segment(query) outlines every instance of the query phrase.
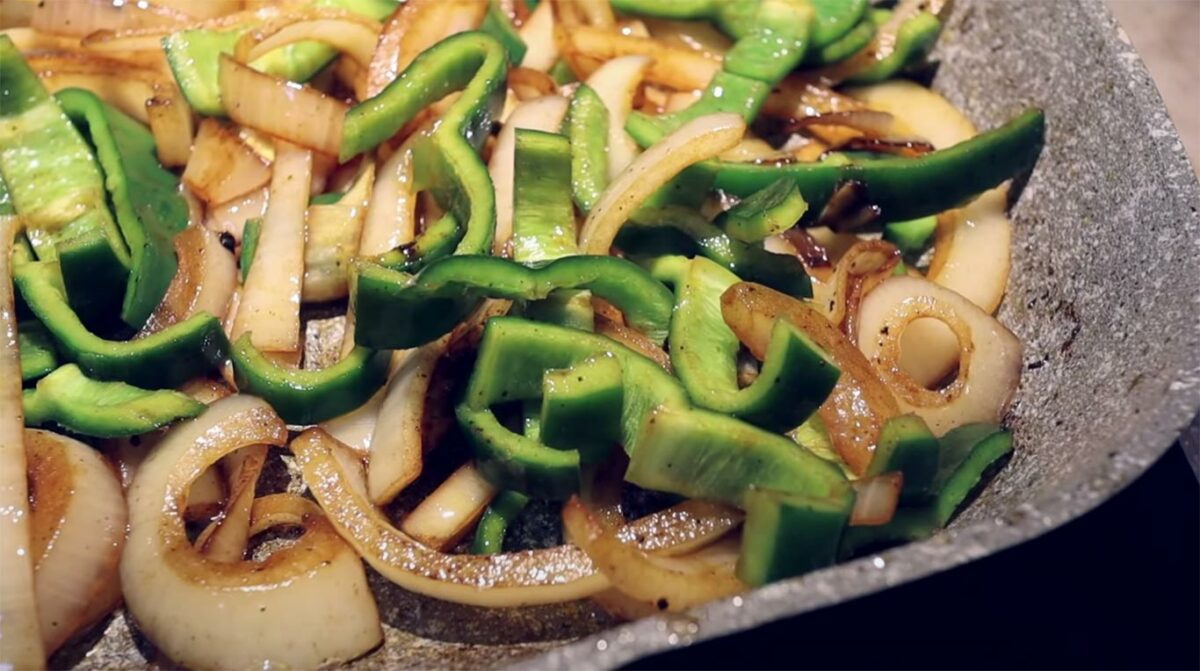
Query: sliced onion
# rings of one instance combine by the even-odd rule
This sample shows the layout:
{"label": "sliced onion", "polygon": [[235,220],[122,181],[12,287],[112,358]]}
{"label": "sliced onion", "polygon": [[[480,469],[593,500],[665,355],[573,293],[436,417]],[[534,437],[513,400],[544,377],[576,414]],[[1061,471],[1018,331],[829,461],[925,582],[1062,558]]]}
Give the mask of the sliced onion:
{"label": "sliced onion", "polygon": [[840,93],[797,76],[792,76],[784,79],[768,97],[762,108],[762,114],[772,117],[786,119],[798,119],[865,109],[864,103],[854,98]]}
{"label": "sliced onion", "polygon": [[740,511],[727,506],[699,500],[688,500],[670,507],[653,515],[641,518],[624,525],[615,531],[616,538],[626,544],[635,544],[645,551],[661,556],[675,556],[692,553],[720,540],[741,525],[745,515]]}
{"label": "sliced onion", "polygon": [[357,14],[349,13],[339,18],[285,19],[270,22],[243,35],[235,45],[234,58],[241,63],[248,64],[272,51],[298,42],[317,41],[330,46],[346,55],[363,68],[367,68],[371,61],[375,45],[382,28],[379,23]]}
{"label": "sliced onion", "polygon": [[367,475],[367,485],[371,501],[380,505],[389,502],[420,475],[423,465],[424,439],[424,423],[427,396],[437,363],[446,350],[448,339],[443,339],[395,355],[402,360],[392,376],[381,404],[378,418],[370,445],[370,454]]}
{"label": "sliced onion", "polygon": [[233,329],[233,339],[251,331],[255,347],[264,352],[298,353],[300,349],[300,322],[299,313],[304,266],[305,216],[309,199],[312,170],[312,154],[308,150],[280,141],[277,145],[268,208],[262,224],[261,234],[255,260],[251,267],[243,287]]}
{"label": "sliced onion", "polygon": [[733,147],[741,140],[746,128],[745,122],[736,114],[716,114],[699,117],[686,123],[636,158],[605,191],[583,225],[580,236],[581,251],[586,254],[607,254],[617,233],[635,210],[656,191],[686,168],[696,163],[713,157]]}
{"label": "sliced onion", "polygon": [[672,370],[669,356],[661,347],[650,340],[642,333],[610,319],[597,315],[595,322],[596,332],[612,339],[649,358],[669,372]]}
{"label": "sliced onion", "polygon": [[366,92],[368,97],[373,97],[380,92],[422,52],[448,36],[478,28],[487,10],[487,3],[468,0],[410,0],[394,12],[384,27],[369,66]]}
{"label": "sliced onion", "polygon": [[51,93],[74,87],[88,89],[103,100],[143,123],[149,122],[145,103],[156,96],[156,85],[161,91],[166,86],[174,87],[161,74],[149,69],[130,65],[114,59],[79,53],[28,54],[26,61]]}
{"label": "sliced onion", "polygon": [[569,100],[557,95],[551,95],[518,104],[505,123],[498,136],[488,166],[495,192],[496,210],[496,226],[493,244],[493,255],[502,255],[508,244],[512,233],[515,145],[515,132],[518,128],[550,132],[557,132],[567,111]]}
{"label": "sliced onion", "polygon": [[858,480],[852,483],[856,493],[855,501],[849,522],[853,526],[879,526],[891,521],[897,508],[903,484],[903,475],[899,472],[895,472]]}
{"label": "sliced onion", "polygon": [[94,31],[155,26],[178,26],[192,18],[183,13],[146,0],[117,3],[110,0],[41,0],[36,4],[31,21],[33,28],[49,33],[78,36],[84,36]]}
{"label": "sliced onion", "polygon": [[302,301],[327,301],[345,298],[348,292],[349,270],[353,257],[357,255],[364,222],[375,181],[375,169],[373,161],[368,161],[352,187],[335,204],[313,205],[308,207],[302,294]]}
{"label": "sliced onion", "polygon": [[579,545],[617,590],[634,599],[655,604],[663,611],[680,612],[709,601],[745,591],[747,587],[734,576],[732,563],[714,567],[706,563],[677,558],[657,557],[619,539],[615,529],[606,529],[576,496],[571,498],[563,508],[564,531],[574,544]]}
{"label": "sliced onion", "polygon": [[44,668],[45,657],[36,604],[33,561],[31,543],[26,451],[23,433],[23,413],[19,345],[12,278],[12,245],[18,221],[16,216],[0,216],[0,338],[4,341],[0,351],[0,474],[0,523],[5,531],[0,534],[0,620],[5,628],[0,643],[0,663],[15,668]]}
{"label": "sliced onion", "polygon": [[894,117],[889,113],[876,110],[858,109],[854,110],[821,113],[796,119],[789,126],[788,130],[792,132],[814,126],[832,126],[855,130],[874,138],[882,138],[895,137],[897,134],[894,128]]}
{"label": "sliced onion", "polygon": [[[688,49],[670,46],[651,38],[620,34],[607,29],[581,26],[570,30],[561,30],[562,37],[559,41],[559,48],[574,65],[597,61],[604,62],[626,56],[643,56],[652,60],[644,76],[648,81],[678,90],[703,89],[721,68],[721,61]],[[584,64],[579,70],[590,75],[591,71]]]}
{"label": "sliced onion", "polygon": [[[187,165],[181,179],[188,188],[213,208],[209,218],[220,217],[222,204],[229,204],[240,197],[250,195],[271,180],[271,168],[228,127],[213,119],[205,119],[200,125]],[[209,227],[217,232],[227,232],[225,226]],[[240,202],[231,204],[225,209],[242,207]],[[240,240],[241,226],[236,226],[237,236]]]}
{"label": "sliced onion", "polygon": [[[278,500],[290,502],[286,523],[300,522],[305,532],[295,544],[278,550],[266,559],[224,563],[210,561],[190,546],[179,511],[187,488],[196,475],[233,450],[256,444],[284,445],[288,429],[263,400],[235,395],[212,404],[203,415],[175,427],[141,466],[129,491],[130,530],[120,566],[127,608],[147,637],[174,662],[194,668],[313,667],[354,659],[383,640],[378,615],[360,561],[340,539],[317,508],[293,496],[263,499],[265,505]],[[283,516],[281,511],[271,511],[272,523]],[[251,528],[257,532],[266,523],[260,519]]]}
{"label": "sliced onion", "polygon": [[509,69],[508,78],[508,85],[520,101],[527,101],[546,96],[556,94],[558,90],[558,86],[550,76],[544,72],[524,67],[514,67]]}
{"label": "sliced onion", "polygon": [[230,118],[240,124],[330,156],[337,156],[341,140],[343,118],[348,108],[346,104],[308,85],[299,85],[256,71],[222,54],[219,69],[220,93]]}
{"label": "sliced onion", "polygon": [[[407,144],[394,152],[380,168],[367,213],[359,246],[359,255],[370,256],[382,254],[400,245],[414,240],[416,235],[416,215],[417,195],[411,148],[411,144]],[[413,136],[409,141],[416,141],[417,136]]]}
{"label": "sliced onion", "polygon": [[373,435],[377,424],[385,390],[380,390],[361,406],[345,414],[320,424],[323,429],[360,459],[367,459],[370,454]]}
{"label": "sliced onion", "polygon": [[498,491],[479,471],[474,462],[468,462],[454,471],[446,480],[406,516],[400,528],[404,533],[427,546],[440,551],[447,551],[453,548],[476,523]]}
{"label": "sliced onion", "polygon": [[186,30],[227,30],[234,28],[261,24],[268,21],[292,18],[298,19],[331,16],[343,16],[349,12],[329,7],[302,7],[267,4],[232,13],[224,13],[197,21],[180,24],[124,28],[117,30],[105,29],[92,32],[83,40],[83,46],[96,51],[127,50],[161,50],[161,39],[171,33]]}
{"label": "sliced onion", "polygon": [[528,48],[520,66],[546,73],[559,59],[558,47],[554,37],[555,29],[555,20],[552,2],[546,2],[538,5],[529,16],[519,30],[519,35]]}
{"label": "sliced onion", "polygon": [[773,327],[777,319],[784,318],[801,330],[835,361],[842,373],[830,395],[818,411],[836,451],[854,473],[862,474],[870,463],[882,425],[889,418],[899,413],[899,405],[863,353],[815,308],[804,302],[758,284],[738,283],[722,295],[722,311],[725,321],[756,358],[762,360],[765,356]]}
{"label": "sliced onion", "polygon": [[851,247],[839,261],[830,280],[822,286],[833,289],[827,300],[817,300],[817,293],[814,286],[814,305],[823,312],[832,324],[840,328],[851,342],[856,341],[858,308],[863,296],[889,276],[902,259],[899,250],[892,244],[882,240],[861,240]]}
{"label": "sliced onion", "polygon": [[93,448],[70,438],[41,430],[25,430],[25,446],[28,460],[31,507],[31,550],[35,565],[35,580],[42,639],[47,653],[51,653],[72,637],[115,608],[122,595],[117,574],[118,562],[125,539],[126,507],[121,484],[108,462]]}
{"label": "sliced onion", "polygon": [[608,171],[610,179],[614,179],[632,162],[639,152],[637,145],[624,129],[629,114],[632,109],[634,96],[651,61],[645,56],[627,56],[608,61],[589,76],[586,83],[594,90],[607,109],[609,118],[608,141]]}
{"label": "sliced onion", "polygon": [[607,580],[597,573],[584,553],[572,546],[493,555],[449,555],[428,548],[396,529],[357,489],[362,489],[334,457],[336,442],[321,429],[310,429],[294,440],[291,447],[306,483],[339,532],[355,547],[369,564],[388,579],[410,591],[453,602],[492,607],[556,603],[587,597],[607,587]]}
{"label": "sliced onion", "polygon": [[187,165],[192,151],[192,143],[195,130],[192,111],[176,89],[172,94],[155,96],[145,102],[149,126],[154,138],[158,160],[166,167],[177,167]]}
{"label": "sliced onion", "polygon": [[[201,474],[192,484],[187,494],[184,518],[189,521],[210,520],[221,513],[227,497],[224,482],[218,468],[213,467]],[[141,447],[137,448],[139,453],[135,461],[122,460],[123,480],[126,487],[130,483],[137,466],[144,458],[150,446],[144,443]]]}
{"label": "sliced onion", "polygon": [[669,46],[690,49],[712,59],[721,59],[732,46],[731,40],[707,21],[684,21],[644,17],[643,19],[651,37]]}
{"label": "sliced onion", "polygon": [[242,447],[222,457],[220,465],[225,472],[229,494],[221,519],[211,524],[196,540],[195,546],[200,552],[214,561],[228,563],[236,562],[243,559],[250,533],[251,519],[257,483],[268,454],[268,448],[264,445]]}
{"label": "sliced onion", "polygon": [[237,285],[237,265],[232,254],[220,242],[219,235],[202,226],[192,225],[177,235],[174,242],[179,267],[161,303],[155,309],[141,330],[141,335],[148,335],[185,320],[195,314],[206,312],[222,320],[226,315],[232,294]]}
{"label": "sliced onion", "polygon": [[[903,410],[914,412],[923,418],[937,435],[941,435],[957,426],[972,422],[998,422],[1009,406],[1019,383],[1022,366],[1022,345],[1019,339],[1001,323],[959,294],[923,279],[910,277],[894,277],[882,283],[864,299],[860,312],[859,346],[897,397]],[[936,390],[928,389],[907,374],[900,362],[901,336],[910,322],[922,318],[934,318],[948,325],[955,334],[959,343],[958,376],[949,386]]]}
{"label": "sliced onion", "polygon": [[610,30],[616,25],[616,21],[613,10],[608,0],[574,0],[587,26]]}

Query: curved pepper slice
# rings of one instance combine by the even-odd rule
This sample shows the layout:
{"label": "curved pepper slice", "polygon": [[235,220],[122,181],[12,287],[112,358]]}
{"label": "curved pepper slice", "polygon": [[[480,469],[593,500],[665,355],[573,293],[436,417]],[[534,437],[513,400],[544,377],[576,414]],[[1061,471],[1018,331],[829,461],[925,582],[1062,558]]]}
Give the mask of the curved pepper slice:
{"label": "curved pepper slice", "polygon": [[269,402],[283,420],[294,425],[315,424],[341,415],[362,405],[381,388],[386,381],[391,354],[358,346],[332,366],[318,370],[307,370],[282,367],[266,357],[254,347],[247,332],[235,342],[231,356],[235,378],[239,390],[258,396]]}
{"label": "curved pepper slice", "polygon": [[473,448],[479,470],[492,484],[519,491],[534,497],[562,501],[578,490],[580,483],[580,455],[577,451],[553,449],[504,427],[489,408],[475,409],[466,404],[460,404],[456,410],[458,421]]}
{"label": "curved pepper slice", "polygon": [[744,242],[755,243],[791,228],[801,220],[809,207],[794,184],[789,180],[782,178],[763,189],[756,192],[719,216],[715,223],[733,237]]}
{"label": "curved pepper slice", "polygon": [[63,359],[77,363],[88,375],[105,380],[121,380],[141,387],[154,388],[175,386],[212,369],[224,360],[229,347],[219,320],[208,314],[199,314],[147,337],[129,341],[109,341],[95,335],[87,329],[69,305],[60,281],[57,263],[37,262],[22,265],[14,272],[14,282],[29,308],[53,336]]}
{"label": "curved pepper slice", "polygon": [[49,333],[38,321],[20,321],[18,328],[18,335],[20,362],[23,381],[30,381],[44,376],[57,368],[57,358],[52,339]]}
{"label": "curved pepper slice", "polygon": [[490,133],[492,122],[498,116],[503,104],[508,63],[506,50],[495,38],[480,32],[465,32],[448,37],[422,53],[379,94],[352,107],[345,116],[340,157],[342,161],[373,148],[392,136],[426,107],[455,91],[461,91],[459,97],[442,116],[440,124],[425,143],[418,143],[415,163],[433,172],[433,192],[443,207],[466,226],[455,253],[482,254],[491,248],[495,224],[495,196],[486,167],[477,153]]}
{"label": "curved pepper slice", "polygon": [[[921,58],[931,49],[938,39],[941,29],[941,22],[934,14],[922,10],[904,21],[896,32],[892,52],[866,69],[847,78],[847,82],[862,84],[880,82],[895,76],[903,69]],[[889,12],[878,17],[885,22],[890,16]]]}
{"label": "curved pepper slice", "polygon": [[621,415],[623,406],[624,386],[621,364],[614,357],[596,357],[566,369],[546,371],[543,380],[543,393],[538,424],[540,442],[555,448],[576,450],[583,464],[603,462],[611,453],[612,447],[620,442]]}
{"label": "curved pepper slice", "polygon": [[133,328],[140,328],[162,299],[177,269],[177,262],[173,245],[174,236],[187,226],[189,209],[179,192],[179,179],[161,166],[156,159],[154,138],[146,128],[84,89],[65,89],[55,95],[63,111],[77,126],[86,128],[105,176],[105,182],[122,236],[132,255],[132,266],[122,306],[121,319]]}
{"label": "curved pepper slice", "polygon": [[721,294],[740,279],[704,257],[690,260],[676,286],[677,303],[670,330],[669,349],[674,370],[697,405],[736,416],[769,429],[783,431],[798,426],[825,401],[840,375],[837,365],[805,335],[785,320],[776,321],[768,350],[758,377],[746,388],[738,388],[736,359],[741,343],[724,321],[721,311]]}
{"label": "curved pepper slice", "polygon": [[119,382],[102,382],[88,379],[77,365],[69,364],[59,368],[38,382],[36,389],[26,391],[24,396],[25,420],[27,425],[35,426],[53,422],[75,433],[102,438],[115,438],[142,434],[180,419],[195,417],[205,410],[205,405],[184,394],[170,390],[147,390]]}
{"label": "curved pepper slice", "polygon": [[608,185],[607,160],[607,143],[609,120],[608,110],[595,90],[585,84],[580,84],[570,102],[564,128],[570,141],[571,161],[571,184],[574,201],[585,216],[599,200],[601,194]]}
{"label": "curved pepper slice", "polygon": [[518,300],[539,300],[561,289],[585,289],[617,306],[630,324],[659,344],[665,339],[673,305],[670,292],[636,264],[616,257],[602,256],[570,256],[533,268],[500,258],[483,256],[452,256],[435,261],[414,277],[365,262],[359,264],[354,295],[357,323],[356,340],[360,345],[394,349],[413,347],[433,340],[450,331],[458,321],[463,306],[472,304],[480,296]]}
{"label": "curved pepper slice", "polygon": [[528,496],[513,490],[506,490],[497,495],[485,512],[478,524],[471,548],[472,554],[495,554],[501,552],[508,527],[524,509],[530,500]]}

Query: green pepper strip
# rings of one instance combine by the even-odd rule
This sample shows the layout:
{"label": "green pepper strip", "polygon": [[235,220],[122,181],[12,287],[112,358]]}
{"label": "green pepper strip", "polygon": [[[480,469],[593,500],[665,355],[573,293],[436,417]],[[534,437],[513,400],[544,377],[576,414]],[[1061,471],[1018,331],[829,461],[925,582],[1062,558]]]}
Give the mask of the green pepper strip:
{"label": "green pepper strip", "polygon": [[261,234],[262,218],[254,218],[246,221],[243,228],[242,245],[240,255],[240,281],[244,284],[254,260]]}
{"label": "green pepper strip", "polygon": [[420,54],[401,74],[378,95],[360,103],[349,110],[344,121],[340,160],[345,161],[378,145],[396,133],[423,109],[456,90],[461,90],[460,96],[443,115],[439,126],[429,139],[428,156],[414,163],[435,171],[434,193],[443,207],[460,222],[465,222],[465,231],[455,253],[482,254],[491,249],[495,225],[495,196],[487,170],[477,152],[489,135],[493,120],[497,118],[503,104],[508,63],[505,49],[496,39],[480,32],[466,32],[449,37]]}
{"label": "green pepper strip", "polygon": [[[845,162],[791,163],[772,165],[710,161],[699,164],[689,169],[705,175],[712,187],[745,198],[782,177],[792,179],[809,205],[807,220],[816,217],[839,187],[850,182],[861,183],[867,191],[865,206],[875,206],[887,220],[915,219],[958,207],[980,193],[1032,168],[1042,149],[1045,131],[1045,119],[1042,110],[1030,109],[1001,126],[959,144],[915,158],[889,158],[866,161],[849,159]],[[648,138],[633,136],[640,143]]]}
{"label": "green pepper strip", "polygon": [[666,338],[673,302],[670,292],[634,263],[616,257],[602,256],[569,256],[534,269],[505,259],[482,256],[452,256],[435,261],[414,277],[365,262],[358,264],[355,297],[355,311],[358,316],[357,343],[368,346],[393,349],[413,347],[433,340],[450,331],[459,321],[460,308],[480,296],[518,300],[539,300],[561,289],[585,289],[617,306],[630,324],[659,344]]}
{"label": "green pepper strip", "polygon": [[502,551],[503,543],[508,527],[526,507],[530,498],[514,490],[506,490],[497,495],[485,512],[478,524],[471,548],[472,554],[496,554]]}
{"label": "green pepper strip", "polygon": [[205,405],[184,394],[170,390],[147,390],[119,382],[100,382],[87,378],[77,365],[69,364],[59,368],[38,382],[35,390],[26,390],[23,398],[26,426],[37,426],[53,422],[75,433],[102,438],[113,438],[142,434],[180,419],[195,417],[204,411]]}
{"label": "green pepper strip", "polygon": [[86,128],[105,175],[105,182],[123,238],[132,254],[132,268],[125,294],[121,317],[126,324],[138,329],[161,301],[177,269],[173,238],[188,225],[188,206],[179,193],[179,179],[160,165],[156,159],[154,138],[146,128],[86,90],[68,89],[55,94],[60,106],[77,127]]}
{"label": "green pepper strip", "polygon": [[[763,0],[740,1],[736,0],[612,0],[613,7],[622,13],[637,14],[661,18],[688,20],[711,20],[728,36],[739,39],[754,31],[762,21],[758,14]],[[819,47],[827,45],[840,38],[857,24],[866,12],[869,2],[865,0],[807,0],[813,11],[811,38],[814,46]]]}
{"label": "green pepper strip", "polygon": [[222,363],[228,350],[228,343],[219,320],[209,314],[194,315],[185,321],[151,335],[131,341],[111,341],[100,338],[89,331],[70,307],[59,279],[57,263],[37,262],[23,265],[14,272],[14,283],[32,312],[52,334],[63,358],[79,364],[87,375],[106,380],[119,380],[142,387],[153,388],[176,386]]}
{"label": "green pepper strip", "polygon": [[916,256],[921,254],[929,244],[930,239],[936,231],[937,225],[937,215],[932,215],[911,220],[888,223],[883,226],[883,239],[892,243],[906,256]]}
{"label": "green pepper strip", "polygon": [[906,501],[917,500],[929,494],[938,470],[940,449],[939,442],[922,419],[913,413],[889,418],[881,428],[876,450],[864,474],[868,477],[893,472],[903,473],[902,499]]}
{"label": "green pepper strip", "polygon": [[619,443],[624,391],[623,373],[620,362],[611,357],[597,357],[564,369],[546,371],[543,380],[543,390],[538,427],[538,440],[549,447],[578,451],[582,465],[602,462],[611,454],[613,446]]}
{"label": "green pepper strip", "polygon": [[[645,234],[653,234],[656,230],[672,230],[683,235],[688,243],[696,246],[700,254],[746,280],[760,283],[793,296],[807,298],[812,296],[811,280],[800,261],[792,256],[771,253],[761,247],[750,245],[735,239],[693,210],[677,207],[640,209],[618,235],[617,246],[628,252],[641,252]],[[686,245],[680,252],[692,251]]]}
{"label": "green pepper strip", "polygon": [[904,21],[896,33],[894,50],[887,57],[877,62],[867,69],[853,75],[846,80],[850,83],[864,84],[880,82],[894,77],[904,69],[924,56],[935,44],[940,34],[941,23],[937,17],[929,12],[921,11]]}
{"label": "green pepper strip", "polygon": [[835,563],[840,545],[854,507],[855,497],[852,488],[846,487],[842,492],[829,497],[817,497],[770,490],[754,490],[746,496],[746,519],[743,529],[741,550],[736,569],[737,576],[748,585],[757,586],[809,572]]}
{"label": "green pepper strip", "polygon": [[885,10],[872,10],[866,17],[862,18],[852,29],[836,40],[818,48],[810,49],[806,55],[802,65],[811,66],[818,66],[829,65],[849,58],[868,46],[876,33],[878,23],[872,18],[875,13],[881,11],[885,14],[891,14]]}
{"label": "green pepper strip", "polygon": [[47,330],[37,321],[30,320],[19,322],[18,329],[20,364],[22,375],[22,380],[26,382],[45,376],[56,368],[58,363],[52,338]]}
{"label": "green pepper strip", "polygon": [[569,137],[571,154],[571,186],[575,203],[586,216],[595,205],[608,184],[607,161],[608,112],[603,102],[595,91],[585,84],[580,84],[570,102],[564,127]]}
{"label": "green pepper strip", "polygon": [[480,30],[493,36],[503,44],[508,54],[510,62],[514,67],[520,65],[527,51],[527,46],[512,23],[507,14],[501,6],[500,0],[488,0],[488,9],[480,26]]}
{"label": "green pepper strip", "polygon": [[994,424],[974,423],[953,429],[941,438],[937,471],[929,490],[935,493],[927,504],[914,507],[900,507],[890,523],[880,526],[857,526],[848,528],[843,538],[840,557],[851,557],[864,549],[882,544],[917,540],[927,537],[947,524],[962,505],[979,486],[985,477],[1013,448],[1011,433]]}
{"label": "green pepper strip", "polygon": [[786,431],[800,424],[825,401],[841,374],[836,364],[804,334],[784,320],[776,322],[767,352],[758,377],[747,387],[739,389],[737,379],[737,356],[741,343],[724,321],[721,310],[721,294],[741,279],[706,258],[692,259],[676,283],[676,308],[670,325],[669,346],[672,366],[696,405],[736,416],[770,430]]}
{"label": "green pepper strip", "polygon": [[56,258],[55,245],[60,237],[74,235],[71,224],[88,212],[95,212],[96,218],[88,221],[101,229],[116,259],[125,267],[130,263],[129,255],[105,203],[104,180],[87,144],[27,64],[9,37],[0,35],[0,116],[0,173],[5,181],[13,209],[24,218],[26,234],[39,258],[50,261]]}
{"label": "green pepper strip", "polygon": [[285,368],[267,358],[252,345],[248,332],[235,342],[231,357],[238,390],[258,396],[269,402],[283,420],[294,425],[315,424],[343,414],[365,403],[386,382],[391,352],[372,350],[357,346],[346,356],[330,367],[319,370]]}
{"label": "green pepper strip", "polygon": [[799,222],[809,207],[793,182],[780,178],[767,187],[751,195],[717,218],[716,224],[734,238],[749,243],[757,243],[768,237],[779,234],[791,228]]}
{"label": "green pepper strip", "polygon": [[424,232],[412,242],[403,244],[388,252],[370,260],[390,270],[407,273],[415,273],[433,261],[452,254],[461,234],[460,226],[455,218],[450,214],[446,214],[427,227]]}

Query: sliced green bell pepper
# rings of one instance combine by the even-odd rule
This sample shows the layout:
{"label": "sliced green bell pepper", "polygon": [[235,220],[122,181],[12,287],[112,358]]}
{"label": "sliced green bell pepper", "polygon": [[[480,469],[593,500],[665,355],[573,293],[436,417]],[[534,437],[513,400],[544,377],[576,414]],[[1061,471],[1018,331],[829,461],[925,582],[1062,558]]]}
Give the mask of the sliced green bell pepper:
{"label": "sliced green bell pepper", "polygon": [[580,483],[580,454],[573,450],[558,450],[511,431],[501,424],[490,408],[474,409],[464,403],[457,406],[456,413],[460,427],[473,448],[478,468],[488,481],[499,487],[518,491],[533,497],[562,501],[578,490]]}
{"label": "sliced green bell pepper", "polygon": [[261,234],[262,224],[262,218],[254,218],[246,221],[243,230],[242,245],[240,255],[240,272],[241,282],[244,284],[254,260]]}
{"label": "sliced green bell pepper", "polygon": [[906,256],[920,255],[929,246],[929,240],[937,230],[937,214],[911,220],[886,223],[883,227],[883,239],[895,245]]}
{"label": "sliced green bell pepper", "polygon": [[199,314],[156,333],[132,341],[109,341],[92,334],[69,306],[61,281],[57,262],[26,263],[14,271],[14,284],[30,309],[53,336],[59,353],[64,359],[78,364],[87,375],[106,380],[118,380],[146,388],[174,387],[223,363],[229,345],[219,320],[208,314]]}
{"label": "sliced green bell pepper", "polygon": [[170,390],[147,390],[119,382],[102,382],[88,379],[77,365],[69,364],[61,367],[39,381],[35,389],[26,391],[23,398],[26,426],[38,426],[53,422],[75,433],[102,438],[115,438],[142,434],[178,420],[198,416],[206,406],[184,394]]}
{"label": "sliced green bell pepper", "polygon": [[589,86],[582,84],[576,89],[569,106],[564,126],[569,138],[571,155],[571,186],[575,203],[585,215],[595,206],[608,183],[608,150],[607,145],[609,118],[607,109],[599,95]]}
{"label": "sliced green bell pepper", "polygon": [[496,554],[502,551],[504,539],[509,526],[525,508],[530,500],[528,496],[512,490],[506,490],[497,495],[488,507],[478,524],[471,548],[472,554]]}
{"label": "sliced green bell pepper", "polygon": [[527,129],[516,129],[515,134],[512,258],[519,263],[531,263],[556,259],[577,253],[577,234],[571,195],[571,146],[566,136]]}
{"label": "sliced green bell pepper", "polygon": [[527,46],[521,37],[498,0],[488,0],[488,8],[479,29],[497,39],[504,47],[508,54],[510,63],[515,67],[520,65],[527,51]]}
{"label": "sliced green bell pepper", "polygon": [[502,258],[481,256],[452,256],[434,261],[416,276],[396,272],[371,263],[359,262],[354,296],[357,319],[356,342],[366,346],[395,349],[413,347],[433,340],[450,331],[459,321],[463,306],[474,302],[480,296],[518,300],[539,300],[561,289],[585,289],[615,305],[623,311],[628,322],[657,343],[665,339],[673,302],[669,291],[634,263],[616,257],[602,256],[569,256],[533,269]]}
{"label": "sliced green bell pepper", "polygon": [[620,431],[624,392],[624,381],[620,362],[611,357],[598,357],[586,360],[569,368],[546,371],[543,380],[543,390],[538,427],[538,440],[547,446],[579,451],[581,464],[600,463],[611,454],[613,446],[621,442]]}
{"label": "sliced green bell pepper", "polygon": [[669,349],[673,369],[696,405],[732,415],[772,430],[785,431],[800,424],[825,401],[840,376],[840,371],[834,362],[804,334],[784,320],[776,322],[760,374],[748,387],[739,388],[737,378],[737,356],[741,343],[722,318],[721,295],[741,279],[705,257],[699,257],[689,261],[676,283],[676,307],[670,326]]}
{"label": "sliced green bell pepper", "polygon": [[58,363],[53,341],[48,331],[37,321],[30,320],[20,322],[18,326],[19,351],[22,380],[26,382],[40,378],[48,374],[56,368]]}
{"label": "sliced green bell pepper", "polygon": [[427,227],[423,233],[410,243],[404,244],[371,260],[393,271],[409,273],[415,273],[433,261],[451,255],[462,234],[460,225],[452,215],[446,214]]}
{"label": "sliced green bell pepper", "polygon": [[795,226],[807,211],[808,206],[794,183],[787,179],[779,179],[763,189],[756,192],[719,216],[714,222],[734,239],[749,243],[757,243],[768,237],[778,234]]}
{"label": "sliced green bell pepper", "polygon": [[122,321],[134,328],[140,328],[164,296],[177,268],[173,239],[188,224],[188,207],[179,192],[179,179],[157,162],[153,136],[141,124],[105,103],[89,91],[78,89],[65,89],[55,95],[62,110],[90,139],[105,176],[105,182],[122,236],[132,255],[132,266],[121,312]]}
{"label": "sliced green bell pepper", "polygon": [[822,46],[811,49],[806,53],[803,65],[810,66],[817,66],[828,65],[845,60],[849,58],[868,46],[876,34],[878,23],[873,17],[878,13],[882,13],[885,17],[891,13],[886,10],[872,10],[850,30],[836,40]]}
{"label": "sliced green bell pepper", "polygon": [[736,569],[737,576],[748,585],[756,586],[806,573],[835,563],[841,541],[854,505],[855,497],[852,488],[844,487],[832,496],[819,497],[769,490],[754,490],[747,495],[745,505],[746,517],[743,529],[741,550]]}
{"label": "sliced green bell pepper", "polygon": [[924,57],[937,41],[941,28],[941,23],[935,15],[926,11],[921,11],[903,22],[896,34],[893,51],[886,57],[878,61],[868,68],[849,77],[846,82],[863,84],[880,82],[891,78],[916,61]]}
{"label": "sliced green bell pepper", "polygon": [[344,414],[362,405],[386,383],[390,358],[390,352],[357,347],[331,367],[318,370],[308,370],[283,367],[266,357],[254,347],[247,332],[234,343],[231,356],[235,378],[239,390],[260,397],[269,402],[283,420],[294,425],[306,425],[315,424]]}
{"label": "sliced green bell pepper", "polygon": [[902,499],[907,501],[918,500],[930,495],[939,465],[940,443],[922,419],[913,413],[889,418],[881,429],[875,452],[863,476],[876,476],[892,472],[899,472],[903,474]]}

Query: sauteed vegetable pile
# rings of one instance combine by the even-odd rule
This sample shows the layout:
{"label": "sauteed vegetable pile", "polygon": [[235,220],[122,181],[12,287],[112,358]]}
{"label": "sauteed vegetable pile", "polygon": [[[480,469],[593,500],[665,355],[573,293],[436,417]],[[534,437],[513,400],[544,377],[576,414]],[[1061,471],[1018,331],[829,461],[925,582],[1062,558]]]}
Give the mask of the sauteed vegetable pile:
{"label": "sauteed vegetable pile", "polygon": [[[1002,421],[1019,383],[1022,343],[995,318],[1010,268],[1009,180],[1031,171],[1043,145],[1044,115],[1033,108],[984,133],[924,82],[948,2],[913,0],[877,5],[860,0],[165,0],[6,0],[0,42],[0,401],[1,663],[30,669],[122,603],[140,630],[171,661],[191,668],[308,667],[357,658],[382,642],[381,622],[362,562],[402,588],[439,599],[494,608],[591,598],[619,618],[680,610],[827,566],[881,545],[925,538],[944,526],[1014,448]],[[511,528],[551,504],[561,512],[561,545],[523,548]]]}

